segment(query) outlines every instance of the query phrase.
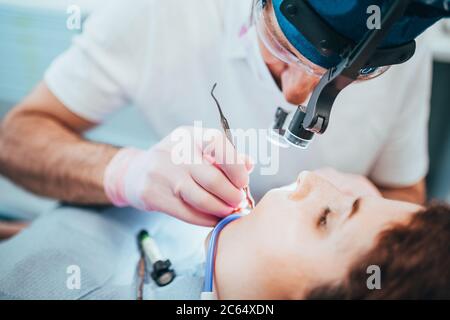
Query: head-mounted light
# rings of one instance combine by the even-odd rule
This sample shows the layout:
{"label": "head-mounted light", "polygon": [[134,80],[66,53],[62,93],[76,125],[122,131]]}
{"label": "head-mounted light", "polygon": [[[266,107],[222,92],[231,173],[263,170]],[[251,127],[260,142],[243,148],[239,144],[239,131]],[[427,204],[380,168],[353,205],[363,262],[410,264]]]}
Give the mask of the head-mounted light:
{"label": "head-mounted light", "polygon": [[[356,43],[341,35],[328,25],[306,0],[255,0],[256,6],[269,11],[273,8],[279,27],[290,43],[301,53],[304,45],[306,55],[312,50],[318,54],[315,59],[325,65],[332,65],[322,77],[314,91],[306,107],[299,107],[295,113],[288,127],[280,131],[284,136],[285,140],[292,145],[303,148],[307,147],[315,134],[322,134],[327,130],[332,107],[339,93],[354,81],[370,79],[383,73],[391,65],[403,63],[410,59],[414,54],[416,46],[414,40],[399,46],[379,49],[381,44],[394,24],[401,19],[412,0],[398,0],[392,1],[383,14],[380,28],[367,31],[362,39]],[[286,55],[286,50],[282,51],[271,47],[270,51],[278,54],[282,53]],[[266,18],[265,14],[260,14],[255,16],[258,25],[258,19]],[[263,43],[269,47],[275,41],[266,41],[262,39]],[[271,38],[277,38],[272,31]],[[266,26],[266,33],[271,30]],[[290,117],[282,116],[285,120]],[[271,7],[272,3],[276,7]]]}

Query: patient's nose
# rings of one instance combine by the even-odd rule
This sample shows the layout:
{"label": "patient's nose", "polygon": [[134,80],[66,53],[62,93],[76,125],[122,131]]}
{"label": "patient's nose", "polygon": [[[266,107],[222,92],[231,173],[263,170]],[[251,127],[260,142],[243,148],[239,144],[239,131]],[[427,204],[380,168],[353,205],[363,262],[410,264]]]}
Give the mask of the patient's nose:
{"label": "patient's nose", "polygon": [[312,190],[314,186],[315,175],[311,172],[307,171],[302,171],[299,175],[297,179],[297,184],[295,192],[291,195],[297,200],[299,200],[306,197]]}
{"label": "patient's nose", "polygon": [[321,192],[323,199],[330,197],[335,197],[338,191],[332,184],[313,172],[305,171],[298,176],[297,181],[297,186],[296,190],[293,195],[297,200],[307,197],[310,193],[315,192]]}

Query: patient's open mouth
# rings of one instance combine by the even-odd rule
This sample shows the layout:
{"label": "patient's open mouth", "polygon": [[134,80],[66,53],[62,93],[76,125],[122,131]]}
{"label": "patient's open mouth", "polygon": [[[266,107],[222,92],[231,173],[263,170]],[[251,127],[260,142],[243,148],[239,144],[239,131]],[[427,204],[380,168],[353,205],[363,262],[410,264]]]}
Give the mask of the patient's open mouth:
{"label": "patient's open mouth", "polygon": [[248,204],[248,205],[250,209],[254,209],[255,205],[255,202],[250,192],[250,189],[248,187],[244,188],[244,189],[246,196],[246,197]]}
{"label": "patient's open mouth", "polygon": [[250,209],[250,210],[254,209],[255,206],[255,202],[252,196],[248,187],[247,187],[243,189],[245,193],[246,198],[247,206],[246,208],[239,207],[234,209],[231,213],[232,214],[234,214],[240,212],[244,209]]}

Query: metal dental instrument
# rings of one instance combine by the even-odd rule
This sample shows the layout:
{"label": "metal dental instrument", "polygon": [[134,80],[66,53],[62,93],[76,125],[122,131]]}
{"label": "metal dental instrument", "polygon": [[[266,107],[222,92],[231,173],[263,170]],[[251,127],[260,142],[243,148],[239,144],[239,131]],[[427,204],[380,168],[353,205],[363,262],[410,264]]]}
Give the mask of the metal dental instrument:
{"label": "metal dental instrument", "polygon": [[[217,83],[215,83],[211,91],[211,95],[215,102],[219,112],[220,116],[221,125],[227,139],[232,145],[236,150],[236,148],[233,139],[228,121],[224,115],[221,107],[217,99],[214,94],[214,92],[217,86]],[[250,189],[249,187],[245,187],[244,190],[248,204],[249,208],[253,209],[255,205],[255,202],[251,194]]]}

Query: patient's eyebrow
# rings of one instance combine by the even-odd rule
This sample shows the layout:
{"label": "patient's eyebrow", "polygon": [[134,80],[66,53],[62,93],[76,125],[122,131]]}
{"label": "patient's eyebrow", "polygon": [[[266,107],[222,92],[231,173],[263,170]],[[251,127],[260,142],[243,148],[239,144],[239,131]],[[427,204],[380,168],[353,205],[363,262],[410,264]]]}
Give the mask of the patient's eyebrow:
{"label": "patient's eyebrow", "polygon": [[352,209],[350,213],[347,218],[348,219],[352,218],[355,214],[359,212],[359,208],[361,204],[362,200],[361,196],[360,198],[358,198],[353,202]]}

